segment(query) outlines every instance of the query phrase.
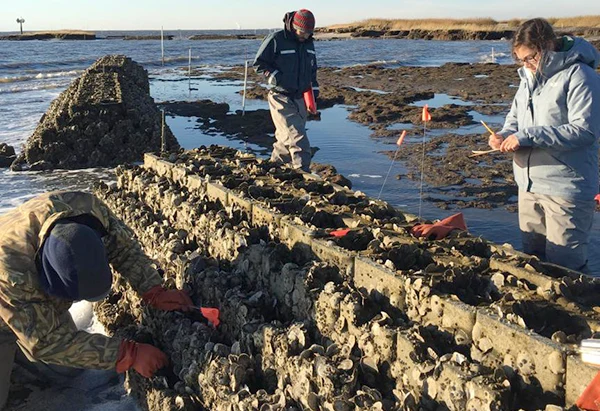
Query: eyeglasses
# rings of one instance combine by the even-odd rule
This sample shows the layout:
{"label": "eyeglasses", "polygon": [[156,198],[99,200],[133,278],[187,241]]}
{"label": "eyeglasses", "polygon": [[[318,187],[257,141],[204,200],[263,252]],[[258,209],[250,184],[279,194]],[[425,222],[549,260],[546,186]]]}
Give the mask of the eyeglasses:
{"label": "eyeglasses", "polygon": [[516,63],[520,65],[529,64],[533,64],[538,61],[537,60],[539,55],[539,52],[535,52],[527,56],[522,59],[520,59],[516,57],[515,58]]}

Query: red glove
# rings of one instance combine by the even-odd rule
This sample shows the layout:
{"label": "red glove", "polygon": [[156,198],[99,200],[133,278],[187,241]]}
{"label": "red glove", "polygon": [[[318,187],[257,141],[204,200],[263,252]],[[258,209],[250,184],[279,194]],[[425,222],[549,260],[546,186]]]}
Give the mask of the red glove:
{"label": "red glove", "polygon": [[411,234],[416,237],[424,237],[430,239],[438,240],[444,238],[452,231],[456,229],[463,230],[467,229],[465,221],[462,213],[458,213],[433,224],[416,224],[411,230]]}
{"label": "red glove", "polygon": [[122,373],[131,368],[135,370],[141,375],[147,378],[152,377],[156,371],[166,366],[169,362],[166,354],[157,348],[148,344],[138,343],[128,340],[123,340],[120,345],[118,355],[118,359],[116,363],[116,372]]}
{"label": "red glove", "polygon": [[193,305],[192,301],[185,291],[179,290],[167,290],[158,284],[142,295],[142,299],[147,303],[156,308],[167,311],[176,311],[174,310],[188,311]]}

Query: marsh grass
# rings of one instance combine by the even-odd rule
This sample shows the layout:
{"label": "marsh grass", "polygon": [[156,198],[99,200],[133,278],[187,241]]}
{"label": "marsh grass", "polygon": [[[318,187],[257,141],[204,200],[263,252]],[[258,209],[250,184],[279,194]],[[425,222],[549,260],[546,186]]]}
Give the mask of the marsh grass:
{"label": "marsh grass", "polygon": [[[416,29],[425,30],[453,30],[460,29],[470,31],[488,31],[514,29],[527,19],[513,19],[505,21],[497,21],[491,18],[455,19],[442,19],[367,19],[362,21],[346,24],[341,24],[329,26],[330,29],[354,28],[360,27],[369,30],[412,30]],[[600,28],[600,15],[591,15],[589,16],[584,16],[561,18],[549,18],[547,19],[556,29],[564,28],[585,27],[596,28]]]}

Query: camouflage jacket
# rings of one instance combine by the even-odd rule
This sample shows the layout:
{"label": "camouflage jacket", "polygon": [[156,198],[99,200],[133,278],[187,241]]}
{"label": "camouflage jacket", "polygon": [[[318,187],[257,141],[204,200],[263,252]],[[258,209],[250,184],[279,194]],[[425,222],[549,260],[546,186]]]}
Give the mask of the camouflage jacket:
{"label": "camouflage jacket", "polygon": [[113,269],[122,275],[140,294],[161,283],[161,277],[130,232],[116,217],[104,203],[89,193],[77,192],[54,192],[39,196],[0,217],[0,332],[13,332],[22,351],[31,359],[48,363],[83,368],[110,369],[115,366],[120,340],[100,335],[77,330],[69,312],[72,301],[51,297],[42,289],[38,277],[38,252],[53,225],[60,219],[90,214],[101,223],[107,234],[103,237],[108,259]]}

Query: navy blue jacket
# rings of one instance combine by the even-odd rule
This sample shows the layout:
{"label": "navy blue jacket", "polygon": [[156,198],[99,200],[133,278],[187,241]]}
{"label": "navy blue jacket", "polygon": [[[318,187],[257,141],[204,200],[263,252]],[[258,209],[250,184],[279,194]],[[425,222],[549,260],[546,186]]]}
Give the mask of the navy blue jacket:
{"label": "navy blue jacket", "polygon": [[315,91],[315,95],[318,94],[317,69],[316,55],[312,36],[304,42],[300,42],[291,27],[294,12],[290,12],[284,17],[285,28],[275,32],[266,37],[258,51],[253,64],[257,73],[264,75],[269,85],[273,87],[276,92],[282,93],[294,98],[301,98],[303,92],[312,86]]}

